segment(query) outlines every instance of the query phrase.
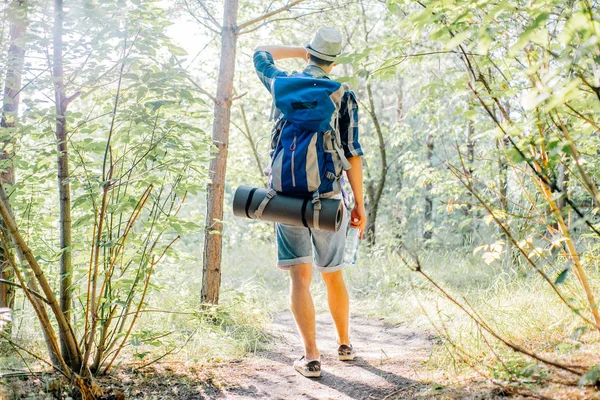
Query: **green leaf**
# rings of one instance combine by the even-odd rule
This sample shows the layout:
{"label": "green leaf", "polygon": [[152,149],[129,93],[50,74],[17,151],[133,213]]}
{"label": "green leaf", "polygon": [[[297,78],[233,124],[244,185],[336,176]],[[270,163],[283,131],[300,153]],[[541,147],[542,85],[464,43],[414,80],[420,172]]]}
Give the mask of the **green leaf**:
{"label": "green leaf", "polygon": [[145,97],[148,92],[148,88],[144,86],[139,86],[136,90],[136,97],[137,101],[139,101],[143,98]]}
{"label": "green leaf", "polygon": [[558,275],[554,283],[557,285],[564,283],[567,278],[569,270],[571,269],[567,268],[566,268]]}
{"label": "green leaf", "polygon": [[576,33],[583,31],[588,29],[589,25],[589,20],[586,14],[582,12],[577,12],[579,13],[574,13],[565,25],[565,27],[560,34],[558,38],[561,43],[566,45],[570,44]]}
{"label": "green leaf", "polygon": [[530,26],[519,36],[519,40],[513,45],[509,51],[509,55],[515,55],[519,51],[523,49],[532,39],[533,35],[536,34],[537,29],[548,19],[549,13],[545,12],[541,12],[536,18]]}
{"label": "green leaf", "polygon": [[443,49],[446,50],[451,50],[455,48],[460,45],[463,41],[469,37],[470,37],[471,32],[469,31],[465,31],[456,35],[450,40],[446,43],[444,44]]}
{"label": "green leaf", "polygon": [[130,343],[131,345],[136,347],[142,345],[142,342],[138,336],[132,336],[130,340]]}
{"label": "green leaf", "polygon": [[493,42],[493,39],[487,26],[482,26],[478,33],[477,48],[477,52],[483,55],[487,55],[490,47]]}
{"label": "green leaf", "polygon": [[172,54],[176,56],[186,56],[187,54],[187,53],[183,48],[173,45],[169,45],[168,48],[171,54]]}
{"label": "green leaf", "polygon": [[145,352],[137,353],[137,351],[134,355],[134,357],[135,357],[141,360],[145,358],[149,353],[150,355],[150,352]]}
{"label": "green leaf", "polygon": [[514,163],[520,163],[526,160],[522,155],[521,152],[516,149],[517,148],[511,147],[507,152],[507,157]]}
{"label": "green leaf", "polygon": [[600,365],[598,364],[593,366],[582,376],[578,382],[579,387],[580,386],[585,386],[598,385],[600,378]]}

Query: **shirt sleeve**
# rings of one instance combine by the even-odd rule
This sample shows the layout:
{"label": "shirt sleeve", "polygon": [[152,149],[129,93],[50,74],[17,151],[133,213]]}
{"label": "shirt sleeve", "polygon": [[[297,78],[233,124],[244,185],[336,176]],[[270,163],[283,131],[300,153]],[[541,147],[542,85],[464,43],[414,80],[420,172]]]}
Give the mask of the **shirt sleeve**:
{"label": "shirt sleeve", "polygon": [[272,56],[269,52],[265,51],[258,51],[254,53],[253,60],[255,69],[258,76],[261,81],[270,93],[272,93],[272,83],[275,77],[282,76],[286,76],[289,74],[287,72],[275,66],[274,60]]}
{"label": "shirt sleeve", "polygon": [[363,156],[363,151],[359,142],[359,133],[358,124],[359,120],[358,111],[358,104],[354,92],[350,91],[347,91],[342,99],[340,110],[340,118],[339,123],[342,148],[347,159],[348,158],[359,156]]}

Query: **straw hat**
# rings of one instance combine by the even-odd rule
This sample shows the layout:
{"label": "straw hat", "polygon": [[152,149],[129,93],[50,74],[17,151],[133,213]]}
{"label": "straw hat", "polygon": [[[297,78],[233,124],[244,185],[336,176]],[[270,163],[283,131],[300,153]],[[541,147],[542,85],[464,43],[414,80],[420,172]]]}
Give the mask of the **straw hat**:
{"label": "straw hat", "polygon": [[336,57],[341,53],[341,46],[342,38],[341,34],[337,29],[329,27],[321,27],[315,34],[311,41],[305,44],[304,47],[310,54],[320,59],[327,61],[335,61]]}

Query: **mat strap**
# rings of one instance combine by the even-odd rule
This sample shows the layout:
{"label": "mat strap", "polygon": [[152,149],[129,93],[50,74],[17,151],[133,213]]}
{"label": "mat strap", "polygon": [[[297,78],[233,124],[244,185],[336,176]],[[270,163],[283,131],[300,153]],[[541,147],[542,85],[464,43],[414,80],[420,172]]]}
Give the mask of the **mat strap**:
{"label": "mat strap", "polygon": [[257,219],[261,219],[263,213],[269,201],[276,195],[276,191],[274,189],[270,189],[267,193],[264,199],[262,200],[257,209],[254,213]]}
{"label": "mat strap", "polygon": [[322,206],[318,191],[317,191],[313,193],[313,198],[312,202],[313,206],[313,229],[320,229],[319,227],[319,223],[320,211]]}

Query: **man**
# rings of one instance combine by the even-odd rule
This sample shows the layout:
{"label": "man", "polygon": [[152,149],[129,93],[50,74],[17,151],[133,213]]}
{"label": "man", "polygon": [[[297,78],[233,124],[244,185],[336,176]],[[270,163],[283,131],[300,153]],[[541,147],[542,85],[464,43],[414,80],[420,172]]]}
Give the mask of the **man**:
{"label": "man", "polygon": [[[345,361],[354,359],[356,354],[350,342],[349,333],[349,298],[342,273],[346,231],[348,217],[346,211],[342,227],[338,232],[329,232],[281,224],[277,224],[276,229],[278,249],[278,267],[290,271],[291,283],[291,308],[304,344],[304,356],[293,363],[295,369],[306,377],[318,377],[321,373],[320,353],[317,347],[315,335],[315,311],[310,289],[312,279],[313,247],[315,252],[314,260],[316,267],[321,273],[327,289],[329,307],[337,330],[338,350],[338,358]],[[303,71],[314,78],[329,79],[328,75],[335,66],[334,62],[341,49],[341,34],[336,29],[323,27],[319,29],[310,42],[301,47],[269,45],[256,47],[253,59],[256,71],[263,84],[273,95],[273,82],[276,77],[292,75],[277,67],[274,61],[287,58],[300,58],[309,62]],[[351,165],[346,174],[352,190],[355,204],[351,212],[351,226],[360,229],[361,239],[367,220],[363,201],[362,150],[358,140],[358,109],[356,100],[352,91],[346,90],[339,105],[338,121],[343,152]]]}

